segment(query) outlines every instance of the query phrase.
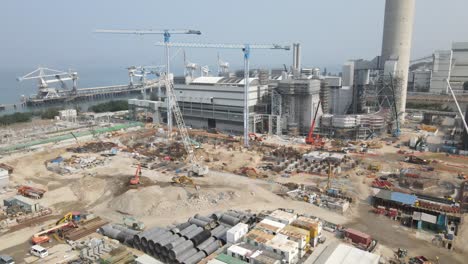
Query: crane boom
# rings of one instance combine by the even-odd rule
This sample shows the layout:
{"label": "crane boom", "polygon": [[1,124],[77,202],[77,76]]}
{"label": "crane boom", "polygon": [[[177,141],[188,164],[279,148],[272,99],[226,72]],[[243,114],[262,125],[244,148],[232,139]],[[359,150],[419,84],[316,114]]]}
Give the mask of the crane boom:
{"label": "crane boom", "polygon": [[307,137],[306,139],[306,143],[309,144],[313,144],[315,140],[314,141],[313,134],[315,127],[316,123],[316,119],[319,109],[321,102],[321,100],[318,101],[317,107],[315,111],[313,120]]}
{"label": "crane boom", "polygon": [[[139,30],[140,29],[129,30],[119,29],[115,30],[103,29],[99,29],[94,31],[96,33],[119,34],[128,34],[141,35],[156,34],[164,36],[164,44],[166,52],[166,80],[170,79],[170,67],[169,46],[171,34],[188,34],[201,35],[201,31],[197,30],[189,29],[169,29],[157,30],[151,29]],[[169,138],[172,132],[172,104],[171,100],[168,96],[167,119],[168,132]]]}
{"label": "crane boom", "polygon": [[168,79],[168,83],[166,83],[167,89],[167,95],[169,99],[172,103],[171,106],[180,135],[182,139],[183,146],[187,153],[189,161],[192,167],[191,170],[194,173],[200,176],[204,175],[208,173],[208,168],[200,164],[199,161],[194,152],[193,146],[183,119],[183,116],[178,105],[176,96],[175,95],[172,80]]}
{"label": "crane boom", "polygon": [[186,30],[170,29],[160,30],[148,29],[144,30],[134,29],[135,30],[127,29],[129,30],[123,29],[112,30],[106,29],[98,29],[93,32],[97,33],[101,33],[120,34],[133,34],[138,35],[157,34],[161,35],[168,34],[192,34],[201,35],[201,31],[197,30],[190,30],[192,29]]}
{"label": "crane boom", "polygon": [[461,109],[457,99],[454,93],[449,80],[447,79],[446,81],[449,89],[457,107],[457,109],[463,122],[464,127],[467,133],[468,133],[468,125],[467,125],[465,117]]}
{"label": "crane boom", "polygon": [[227,44],[205,43],[170,43],[166,42],[158,42],[154,44],[157,46],[162,46],[166,47],[166,51],[170,47],[177,47],[200,48],[206,48],[229,49],[239,49],[243,51],[244,57],[244,99],[243,97],[244,105],[244,146],[249,147],[249,93],[249,67],[250,49],[261,49],[284,50],[290,50],[290,46],[284,46],[277,44]]}
{"label": "crane boom", "polygon": [[[208,43],[184,43],[172,42],[167,44],[170,47],[179,47],[202,48],[207,48],[230,49],[243,49],[248,47],[250,49],[275,49],[290,50],[290,46],[284,46],[277,44],[230,44]],[[155,45],[158,46],[163,46],[166,44],[162,42],[156,42]]]}

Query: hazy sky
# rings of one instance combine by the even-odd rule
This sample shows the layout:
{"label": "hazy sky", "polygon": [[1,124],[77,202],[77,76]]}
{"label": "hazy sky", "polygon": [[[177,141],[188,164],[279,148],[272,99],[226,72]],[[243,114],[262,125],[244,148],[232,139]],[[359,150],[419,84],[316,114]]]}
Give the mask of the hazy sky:
{"label": "hazy sky", "polygon": [[[202,30],[203,36],[174,36],[172,41],[227,43],[286,43],[301,42],[303,51],[303,65],[335,68],[349,58],[371,58],[380,53],[384,7],[384,0],[291,0],[287,1],[265,0],[238,0],[234,1],[212,0],[187,1],[178,0],[166,1],[152,0],[81,0],[77,1],[49,0],[32,1],[20,0],[4,0],[0,9],[0,35],[2,41],[0,45],[0,68],[34,68],[41,65],[64,69],[71,68],[111,68],[162,63],[163,49],[151,44],[163,38],[159,36],[105,35],[92,33],[93,29],[102,28],[116,29],[149,28],[186,28]],[[413,40],[413,58],[429,55],[435,49],[449,49],[452,41],[468,41],[468,0],[417,0],[416,17]],[[291,64],[290,52],[278,51],[258,51],[253,54],[251,63],[255,66]],[[216,65],[216,50],[185,50],[190,60],[202,64]],[[220,51],[222,57],[234,66],[243,65],[240,51]],[[174,58],[173,66],[182,66],[182,55]]]}

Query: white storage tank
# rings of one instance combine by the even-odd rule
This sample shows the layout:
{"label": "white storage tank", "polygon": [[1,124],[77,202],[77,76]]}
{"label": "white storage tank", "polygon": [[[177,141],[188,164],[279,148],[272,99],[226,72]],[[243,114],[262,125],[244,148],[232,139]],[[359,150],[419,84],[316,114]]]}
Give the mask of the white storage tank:
{"label": "white storage tank", "polygon": [[237,243],[248,231],[248,225],[243,223],[239,223],[227,231],[226,238],[227,238],[227,242],[233,244]]}

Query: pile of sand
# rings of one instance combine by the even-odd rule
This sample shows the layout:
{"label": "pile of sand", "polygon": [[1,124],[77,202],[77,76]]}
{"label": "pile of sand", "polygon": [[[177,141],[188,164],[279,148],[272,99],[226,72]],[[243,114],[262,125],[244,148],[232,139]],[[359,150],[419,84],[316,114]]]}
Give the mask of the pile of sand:
{"label": "pile of sand", "polygon": [[180,187],[168,187],[162,188],[158,186],[152,186],[138,190],[130,190],[114,199],[109,203],[109,207],[118,212],[138,216],[157,216],[166,215],[169,213],[174,214],[186,212],[188,210],[198,211],[203,209],[215,207],[229,203],[241,197],[236,192],[228,190],[207,190],[203,191],[187,190]]}

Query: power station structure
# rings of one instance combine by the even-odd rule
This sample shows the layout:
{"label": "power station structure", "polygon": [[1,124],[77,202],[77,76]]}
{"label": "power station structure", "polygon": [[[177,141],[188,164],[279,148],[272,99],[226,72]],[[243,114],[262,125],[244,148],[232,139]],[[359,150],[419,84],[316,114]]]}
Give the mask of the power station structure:
{"label": "power station structure", "polygon": [[394,99],[398,113],[397,114],[403,122],[406,107],[407,87],[411,48],[415,7],[415,0],[386,0],[385,9],[385,14],[383,34],[382,50],[380,64],[380,70],[384,69],[384,74],[393,74],[398,81],[393,88],[396,95]]}
{"label": "power station structure", "polygon": [[[363,139],[384,133],[388,125],[393,122],[391,130],[399,129],[398,120],[403,118],[405,110],[413,23],[414,19],[415,0],[386,0],[385,17],[381,55],[371,60],[356,60],[345,63],[341,76],[333,76],[315,67],[306,68],[301,65],[301,46],[298,42],[292,45],[292,64],[290,68],[267,70],[249,70],[249,58],[251,49],[279,49],[288,50],[289,46],[274,45],[169,43],[170,34],[199,34],[199,31],[109,30],[101,30],[96,32],[119,34],[163,34],[165,43],[156,44],[166,47],[166,59],[165,72],[160,66],[150,70],[136,67],[129,68],[130,85],[128,89],[146,89],[148,85],[136,86],[135,79],[140,78],[140,83],[146,83],[146,74],[155,73],[160,79],[151,83],[151,89],[157,88],[157,104],[135,100],[129,100],[132,116],[138,118],[139,108],[153,112],[150,117],[156,122],[166,122],[171,132],[173,117],[171,112],[176,102],[180,107],[180,113],[188,126],[198,128],[215,129],[230,133],[244,134],[245,145],[248,146],[248,133],[257,133],[300,135],[307,135],[314,122],[314,133],[329,137],[337,137]],[[229,72],[229,63],[222,61],[218,54],[218,76],[211,76],[208,67],[189,62],[184,55],[185,75],[173,77],[169,70],[168,46],[243,50],[245,70],[234,73]],[[168,93],[167,83],[174,83],[172,95]]]}

